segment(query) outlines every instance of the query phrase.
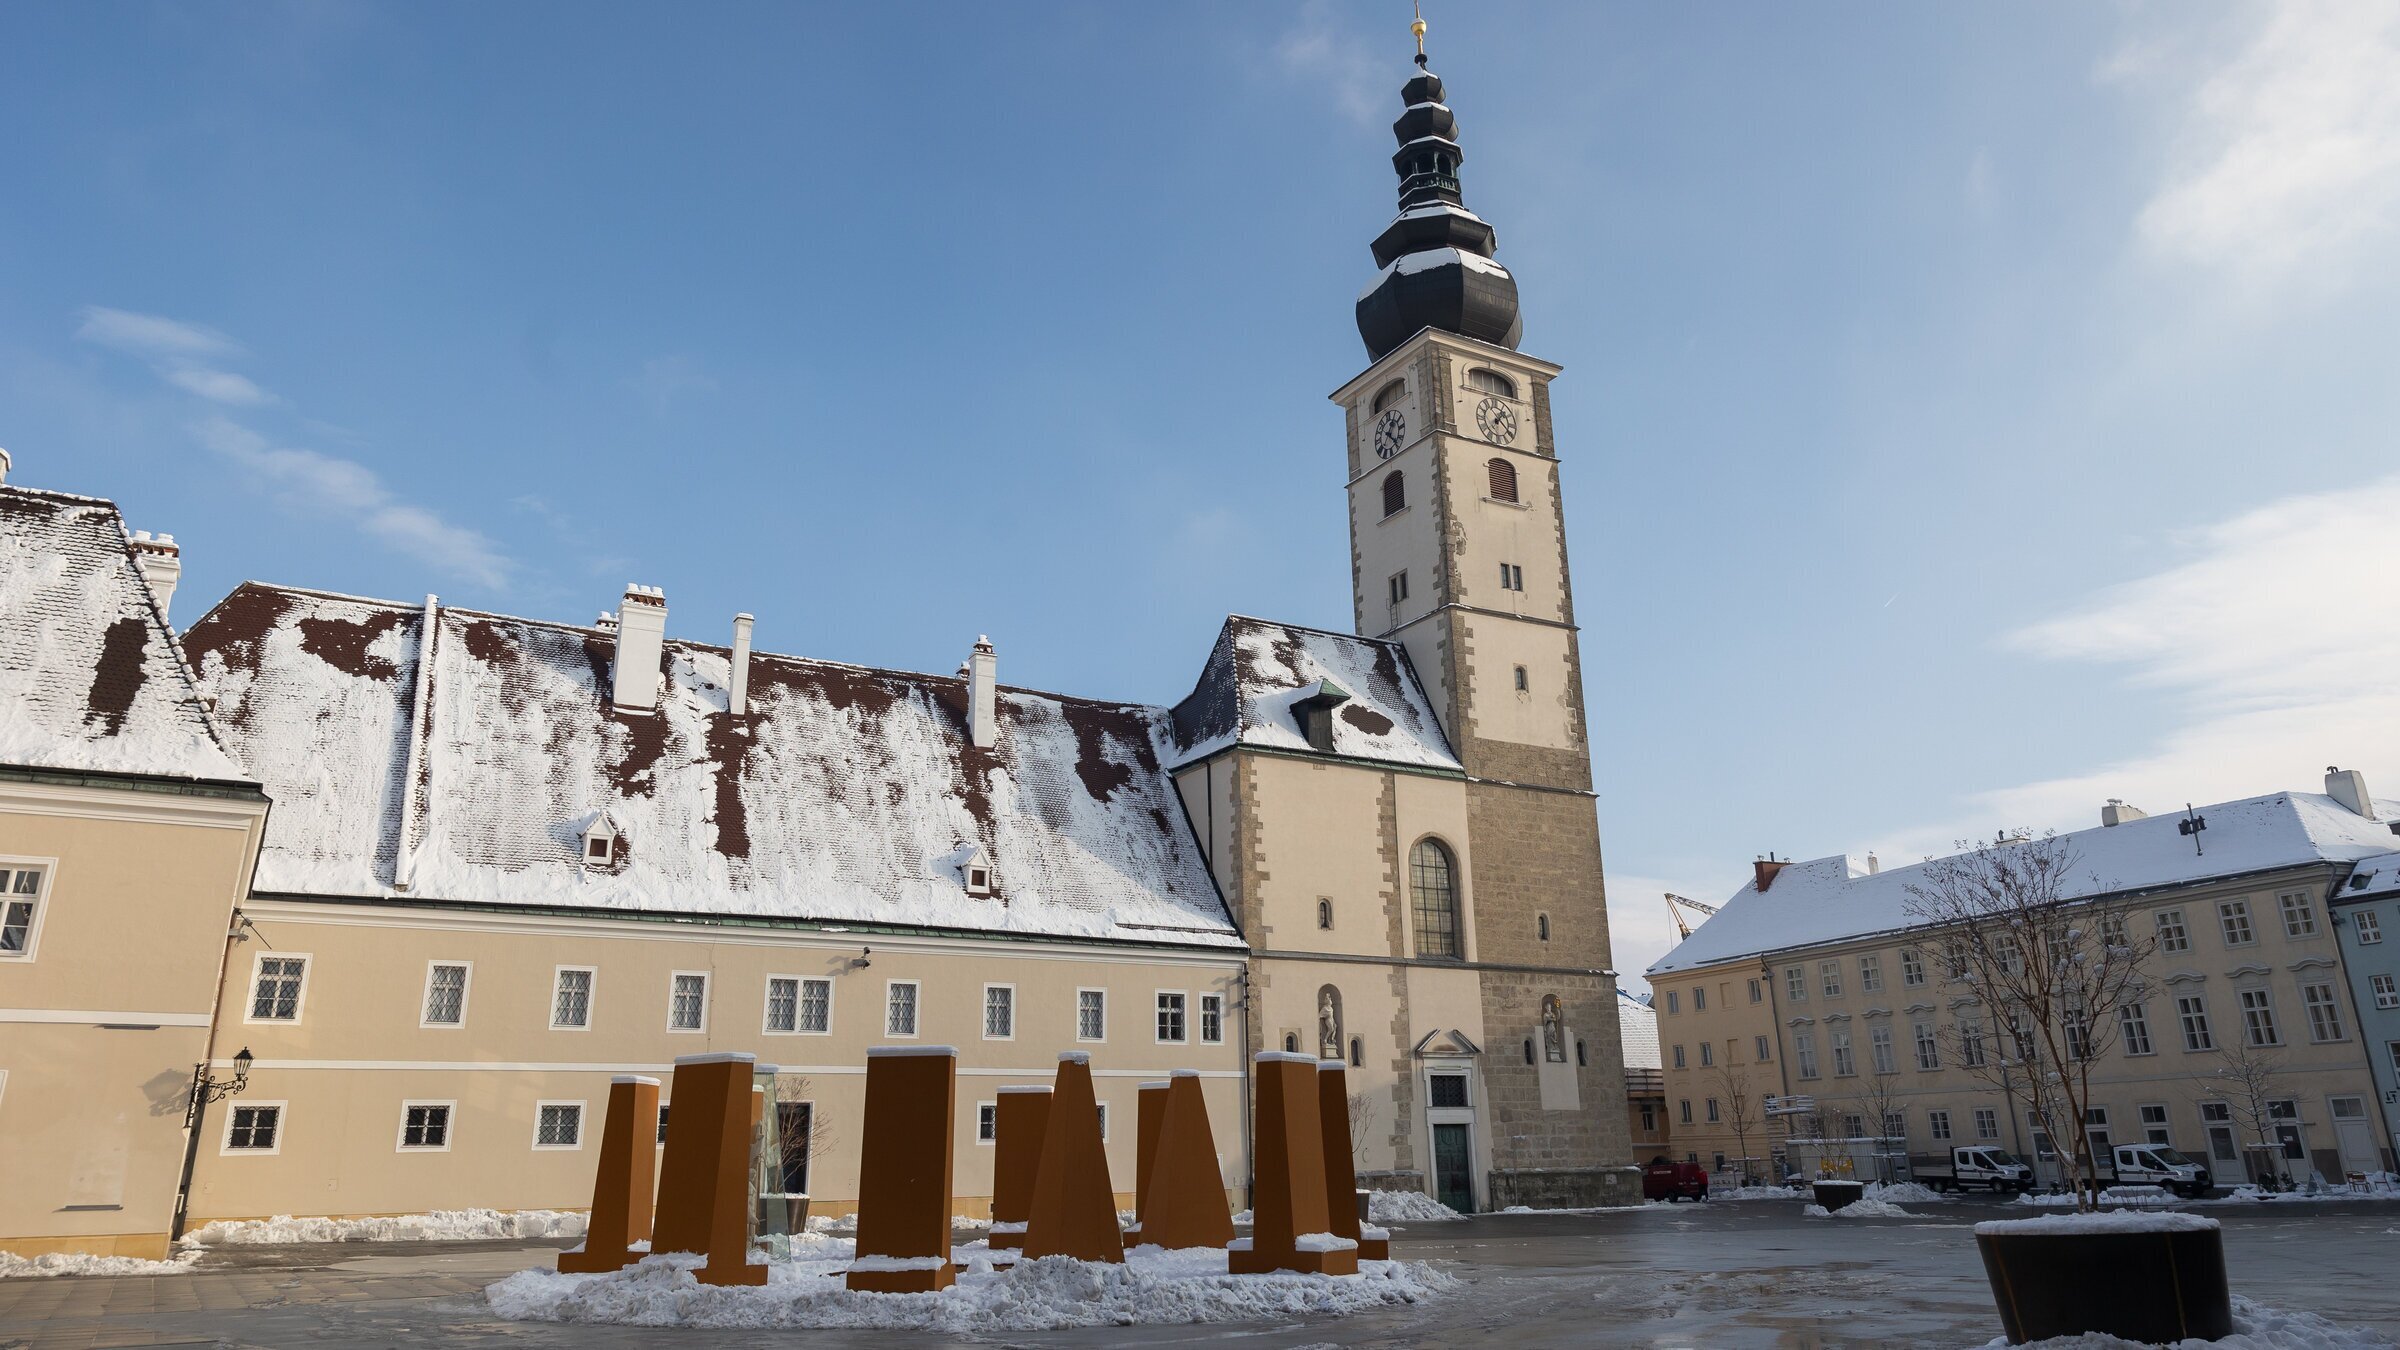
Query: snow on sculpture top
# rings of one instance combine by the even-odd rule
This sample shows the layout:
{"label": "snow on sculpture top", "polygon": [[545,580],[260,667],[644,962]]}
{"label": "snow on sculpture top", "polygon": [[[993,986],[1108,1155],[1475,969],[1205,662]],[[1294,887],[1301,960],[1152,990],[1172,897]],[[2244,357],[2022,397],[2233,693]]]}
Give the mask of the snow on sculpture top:
{"label": "snow on sculpture top", "polygon": [[[366,897],[410,896],[461,902],[773,917],[1227,946],[1240,943],[1162,763],[1177,750],[1166,710],[1000,689],[997,743],[987,750],[969,742],[963,680],[754,653],[745,718],[728,717],[729,654],[724,648],[667,640],[657,713],[624,714],[609,703],[615,636],[607,630],[435,607],[431,644],[425,642],[427,607],[248,583],[213,609],[186,636],[203,687],[218,698],[224,735],[276,801],[256,882],[261,892]],[[600,808],[620,831],[613,867],[584,867],[579,829]],[[991,894],[971,895],[952,859],[965,840],[982,846]]]}

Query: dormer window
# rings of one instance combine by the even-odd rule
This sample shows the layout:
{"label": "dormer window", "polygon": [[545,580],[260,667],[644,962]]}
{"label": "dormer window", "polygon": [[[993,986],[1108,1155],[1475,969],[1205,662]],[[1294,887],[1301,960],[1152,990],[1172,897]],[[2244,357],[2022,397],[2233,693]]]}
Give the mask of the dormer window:
{"label": "dormer window", "polygon": [[594,812],[578,825],[580,861],[585,869],[614,870],[622,856],[621,833],[605,812]]}
{"label": "dormer window", "polygon": [[988,854],[981,844],[965,844],[951,854],[949,860],[956,869],[956,873],[963,887],[970,896],[985,897],[993,893],[992,872]]}
{"label": "dormer window", "polygon": [[604,836],[588,836],[585,842],[585,860],[604,864],[611,860],[612,850],[612,841]]}

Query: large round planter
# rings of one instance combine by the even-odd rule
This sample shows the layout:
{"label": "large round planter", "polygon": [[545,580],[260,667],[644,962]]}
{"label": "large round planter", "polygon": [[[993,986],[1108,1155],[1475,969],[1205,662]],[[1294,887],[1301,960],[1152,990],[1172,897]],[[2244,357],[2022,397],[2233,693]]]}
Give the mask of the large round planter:
{"label": "large round planter", "polygon": [[1813,1183],[1813,1194],[1817,1204],[1829,1212],[1837,1211],[1861,1199],[1864,1192],[1864,1183],[1856,1181],[1821,1180]]}
{"label": "large round planter", "polygon": [[[2220,1232],[2215,1224],[2164,1231],[2077,1231],[2063,1226],[2042,1232],[2032,1221],[1978,1225],[1977,1241],[2009,1343],[2013,1344],[2096,1332],[2141,1343],[2169,1343],[2191,1338],[2216,1341],[2234,1330]],[[1986,1231],[2016,1226],[2020,1231]]]}

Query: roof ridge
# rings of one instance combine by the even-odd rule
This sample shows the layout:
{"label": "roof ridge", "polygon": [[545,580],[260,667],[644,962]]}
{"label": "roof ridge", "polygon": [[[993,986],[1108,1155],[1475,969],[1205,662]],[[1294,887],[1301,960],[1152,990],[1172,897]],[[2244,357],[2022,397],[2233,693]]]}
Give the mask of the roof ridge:
{"label": "roof ridge", "polygon": [[0,493],[23,495],[73,503],[105,505],[113,510],[118,509],[118,504],[112,499],[10,483],[0,483]]}
{"label": "roof ridge", "polygon": [[1312,625],[1228,612],[1227,621],[1240,620],[1368,644],[1400,648],[1401,644],[1389,638],[1374,637],[1324,628]]}

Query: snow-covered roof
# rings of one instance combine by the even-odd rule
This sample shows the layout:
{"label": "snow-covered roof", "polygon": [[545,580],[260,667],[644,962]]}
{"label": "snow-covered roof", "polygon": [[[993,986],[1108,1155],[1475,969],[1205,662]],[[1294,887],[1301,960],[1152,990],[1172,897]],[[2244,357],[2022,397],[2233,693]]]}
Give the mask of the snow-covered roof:
{"label": "snow-covered roof", "polygon": [[123,522],[113,502],[0,485],[0,765],[246,783],[250,778],[219,743],[180,652],[128,550]]}
{"label": "snow-covered roof", "polygon": [[2400,851],[2374,855],[2358,862],[2348,880],[2336,893],[2337,900],[2385,897],[2400,891]]}
{"label": "snow-covered roof", "polygon": [[[2323,793],[2286,792],[2200,807],[2206,825],[2198,844],[2179,831],[2180,813],[2079,830],[2063,836],[2077,855],[2078,897],[2154,888],[2321,862],[2350,862],[2391,850],[2400,803],[2376,801],[2377,819],[2366,819]],[[1797,947],[1897,931],[1916,926],[1909,913],[1910,885],[1922,883],[1925,864],[1888,867],[1875,874],[1843,855],[1784,866],[1762,894],[1753,880],[1647,972],[1654,976]]]}
{"label": "snow-covered roof", "polygon": [[[621,713],[610,704],[615,633],[459,609],[438,609],[429,661],[423,654],[424,607],[246,583],[195,625],[185,640],[231,744],[267,785],[275,805],[257,875],[260,892],[385,898],[404,876],[409,897],[467,902],[692,913],[1230,946],[1240,943],[1162,762],[1177,749],[1167,710],[1001,689],[996,747],[979,750],[967,736],[964,681],[757,653],[751,658],[746,719],[727,715],[728,651],[668,640],[657,713]],[[965,843],[985,848],[995,893],[971,897],[950,860]],[[610,860],[586,867],[578,836],[599,812],[620,832]]]}
{"label": "snow-covered roof", "polygon": [[1617,992],[1623,1067],[1628,1070],[1661,1070],[1663,1066],[1656,1014],[1649,1003],[1619,988]]}
{"label": "snow-covered roof", "polygon": [[1436,769],[1461,769],[1403,648],[1394,643],[1236,615],[1227,619],[1194,691],[1172,710],[1181,748],[1173,762],[1187,763],[1238,744],[1307,753],[1313,750],[1295,705],[1314,698],[1329,703],[1330,753],[1345,757]]}
{"label": "snow-covered roof", "polygon": [[1510,277],[1507,268],[1493,258],[1469,250],[1446,246],[1409,253],[1397,258],[1380,270],[1361,292],[1358,298],[1362,300],[1373,293],[1393,274],[1409,275],[1439,267],[1458,266],[1493,276]]}

